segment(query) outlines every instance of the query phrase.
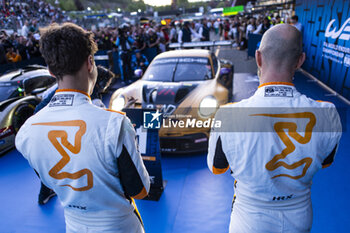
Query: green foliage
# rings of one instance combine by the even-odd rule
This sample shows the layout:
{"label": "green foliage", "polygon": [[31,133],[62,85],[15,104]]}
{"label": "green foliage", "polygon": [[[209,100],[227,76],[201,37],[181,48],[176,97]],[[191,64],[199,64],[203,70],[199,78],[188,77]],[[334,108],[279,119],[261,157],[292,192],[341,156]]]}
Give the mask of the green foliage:
{"label": "green foliage", "polygon": [[227,6],[226,5],[225,2],[221,2],[215,7],[219,8],[223,8]]}
{"label": "green foliage", "polygon": [[59,5],[62,10],[68,11],[72,11],[77,10],[76,7],[74,0],[62,0],[58,1],[61,3]]}
{"label": "green foliage", "polygon": [[178,0],[177,2],[177,6],[180,7],[189,7],[189,3],[188,0]]}
{"label": "green foliage", "polygon": [[139,10],[137,9],[141,9],[141,11],[145,11],[146,9],[146,5],[143,0],[137,0],[139,1],[135,1],[129,2],[131,3],[127,6],[126,11],[132,12],[137,11]]}

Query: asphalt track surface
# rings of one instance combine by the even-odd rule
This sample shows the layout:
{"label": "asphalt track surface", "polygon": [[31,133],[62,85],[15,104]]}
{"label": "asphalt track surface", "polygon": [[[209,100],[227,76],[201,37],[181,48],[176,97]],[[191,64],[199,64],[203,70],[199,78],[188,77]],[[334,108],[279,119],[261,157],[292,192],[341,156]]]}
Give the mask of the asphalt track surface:
{"label": "asphalt track surface", "polygon": [[[227,233],[228,231],[231,203],[233,195],[233,178],[227,173],[220,175],[212,175],[207,168],[205,154],[198,155],[187,155],[172,157],[162,157],[162,163],[163,177],[168,183],[162,196],[158,202],[150,201],[136,201],[144,222],[146,233]],[[37,198],[40,186],[40,182],[26,161],[15,149],[0,157],[0,233],[38,233],[45,232],[60,233],[65,231],[63,211],[58,199],[54,197],[48,204],[40,207],[37,203]],[[325,100],[335,103],[338,108],[343,111],[343,126],[344,130],[337,156],[333,165],[317,173],[314,179],[312,190],[313,207],[314,211],[313,233],[346,233],[350,232],[349,212],[350,208],[349,195],[350,191],[349,152],[350,133],[348,132],[350,115],[349,106],[311,80],[300,73],[296,73],[295,80],[296,88],[301,92],[314,99]],[[234,101],[246,98],[253,94],[258,84],[257,77],[253,74],[243,74],[256,72],[254,59],[246,60],[246,53],[232,49],[224,48],[219,52],[219,57],[233,61],[235,65],[235,76]]]}

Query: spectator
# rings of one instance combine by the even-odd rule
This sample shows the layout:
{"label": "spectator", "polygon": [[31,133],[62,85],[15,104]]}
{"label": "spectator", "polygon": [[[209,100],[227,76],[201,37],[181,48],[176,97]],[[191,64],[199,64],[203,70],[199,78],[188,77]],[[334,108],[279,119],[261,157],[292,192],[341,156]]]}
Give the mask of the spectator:
{"label": "spectator", "polygon": [[11,62],[15,63],[18,62],[22,60],[21,56],[15,52],[14,53],[13,47],[10,47],[8,50],[7,54],[6,52],[6,58],[9,63],[13,63]]}
{"label": "spectator", "polygon": [[182,43],[185,42],[191,42],[192,40],[191,35],[192,37],[192,30],[190,28],[190,22],[186,21],[186,23],[185,21],[183,27],[181,31],[179,31],[178,38],[178,42]]}
{"label": "spectator", "polygon": [[137,69],[141,69],[143,72],[143,74],[146,70],[149,64],[149,63],[146,57],[142,54],[140,50],[136,50],[134,55],[132,57],[132,68],[133,72]]}
{"label": "spectator", "polygon": [[254,32],[256,29],[256,19],[253,17],[249,19],[249,22],[247,26],[246,32],[247,34],[246,33],[246,38],[249,39],[249,34]]}
{"label": "spectator", "polygon": [[302,25],[299,21],[298,23],[298,17],[299,16],[295,15],[291,17],[291,24],[295,27],[301,32],[302,32]]}
{"label": "spectator", "polygon": [[134,43],[134,41],[128,34],[129,26],[126,24],[119,29],[119,35],[118,37],[115,45],[117,46],[119,50],[119,54],[122,64],[122,73],[123,81],[126,82],[131,82],[132,73],[131,66],[132,47]]}
{"label": "spectator", "polygon": [[143,27],[139,27],[137,30],[137,32],[135,36],[136,46],[136,48],[142,52],[144,52],[144,51],[146,47],[146,36],[144,32],[144,28]]}
{"label": "spectator", "polygon": [[31,58],[36,57],[40,57],[41,55],[39,49],[39,43],[38,41],[30,31],[28,35],[28,40],[26,46],[28,47],[28,51],[29,55]]}
{"label": "spectator", "polygon": [[21,35],[25,37],[28,37],[29,29],[29,25],[28,21],[25,21],[25,22],[22,28]]}
{"label": "spectator", "polygon": [[200,26],[198,34],[200,35],[200,40],[203,41],[210,41],[210,28],[208,27],[208,23],[207,19],[203,19],[202,22],[201,26]]}
{"label": "spectator", "polygon": [[220,25],[219,20],[215,20],[214,24],[213,25],[216,36],[219,32],[219,27]]}
{"label": "spectator", "polygon": [[5,47],[3,43],[4,37],[4,36],[1,32],[0,37],[0,64],[6,64],[7,60],[6,59],[6,51]]}
{"label": "spectator", "polygon": [[284,23],[279,15],[277,15],[276,18],[276,23],[275,21],[276,26],[278,24],[283,24]]}
{"label": "spectator", "polygon": [[159,52],[159,47],[160,39],[157,34],[154,30],[153,28],[149,28],[148,31],[147,43],[148,49],[148,57],[147,57],[150,62],[154,59],[154,58]]}
{"label": "spectator", "polygon": [[269,19],[267,18],[269,17],[265,17],[263,20],[263,24],[262,22],[254,32],[254,34],[261,34],[263,35],[268,29],[272,27],[272,26]]}
{"label": "spectator", "polygon": [[175,22],[171,22],[170,27],[170,32],[169,39],[171,43],[174,43],[178,42],[177,34],[177,30],[175,24]]}
{"label": "spectator", "polygon": [[26,44],[26,41],[24,36],[19,36],[17,45],[16,46],[17,53],[21,56],[22,60],[26,60],[28,57],[28,52]]}

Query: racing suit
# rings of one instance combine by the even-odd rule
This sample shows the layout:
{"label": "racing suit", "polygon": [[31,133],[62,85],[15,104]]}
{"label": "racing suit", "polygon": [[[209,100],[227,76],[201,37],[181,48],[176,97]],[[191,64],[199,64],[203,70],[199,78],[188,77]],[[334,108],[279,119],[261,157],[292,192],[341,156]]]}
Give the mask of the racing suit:
{"label": "racing suit", "polygon": [[283,232],[310,232],[312,223],[311,188],[313,175],[321,168],[329,166],[333,161],[341,135],[341,125],[339,115],[332,103],[315,101],[299,93],[291,83],[268,83],[260,86],[253,96],[240,102],[221,107],[216,114],[215,119],[222,122],[221,129],[212,129],[210,136],[207,162],[210,170],[215,174],[220,174],[225,172],[230,168],[235,179],[235,193],[231,216],[230,233]]}
{"label": "racing suit", "polygon": [[64,208],[64,212],[67,232],[103,232],[136,233],[144,232],[142,222],[132,198],[141,198],[148,193],[150,185],[149,176],[145,168],[135,142],[135,132],[130,120],[121,113],[108,111],[93,105],[88,94],[79,91],[68,89],[59,89],[46,107],[27,120],[16,136],[16,147],[39,174],[42,182],[56,192]]}

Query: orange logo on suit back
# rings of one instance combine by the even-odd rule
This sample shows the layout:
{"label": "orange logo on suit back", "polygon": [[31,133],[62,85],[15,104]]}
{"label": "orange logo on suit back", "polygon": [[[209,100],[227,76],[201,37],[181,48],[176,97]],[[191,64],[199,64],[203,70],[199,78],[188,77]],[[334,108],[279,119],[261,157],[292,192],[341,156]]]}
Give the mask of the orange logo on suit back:
{"label": "orange logo on suit back", "polygon": [[[295,150],[295,146],[291,140],[287,135],[294,139],[301,144],[307,144],[311,140],[312,130],[316,123],[316,118],[314,114],[310,112],[304,112],[300,113],[280,114],[254,114],[250,116],[262,116],[280,118],[303,118],[310,119],[306,126],[305,133],[304,137],[300,135],[297,131],[297,124],[293,122],[278,122],[274,124],[274,129],[286,147],[281,153],[274,156],[265,166],[267,170],[271,171],[275,170],[280,167],[283,167],[287,169],[292,170],[304,165],[305,164],[303,169],[302,174],[296,176],[292,176],[288,174],[281,174],[273,176],[272,178],[283,177],[281,176],[287,177],[293,179],[299,179],[305,176],[305,175],[313,160],[312,158],[306,157],[292,164],[288,164],[280,160],[284,159],[291,153]],[[288,135],[286,133],[284,130],[288,130]]]}
{"label": "orange logo on suit back", "polygon": [[[56,149],[62,156],[62,159],[49,171],[49,175],[55,179],[61,180],[64,179],[69,179],[76,180],[80,178],[85,175],[87,176],[87,186],[82,187],[78,188],[72,186],[68,184],[60,186],[67,186],[76,191],[87,191],[93,187],[93,176],[92,172],[88,169],[83,169],[79,171],[73,173],[65,172],[60,171],[70,162],[70,157],[63,147],[62,145],[67,149],[74,154],[78,154],[81,149],[81,140],[86,131],[86,123],[81,120],[71,120],[73,121],[52,122],[40,123],[36,123],[32,125],[56,126],[79,127],[79,130],[75,133],[74,146],[68,140],[68,135],[66,131],[62,130],[53,130],[49,131],[48,136],[50,141]],[[60,138],[62,144],[57,140]]]}

